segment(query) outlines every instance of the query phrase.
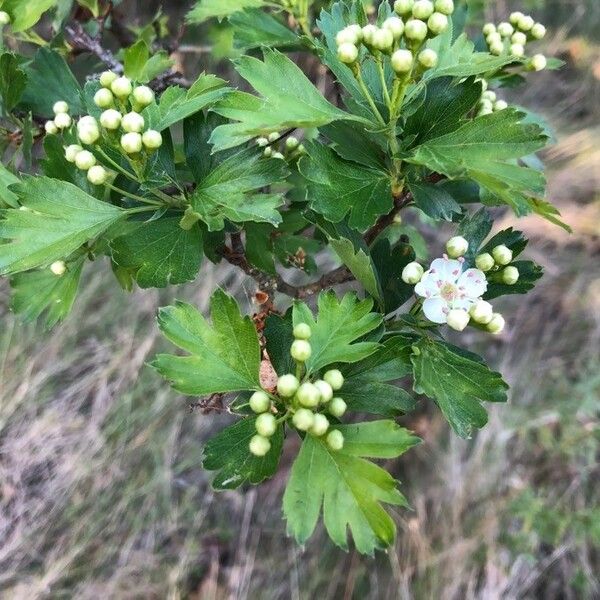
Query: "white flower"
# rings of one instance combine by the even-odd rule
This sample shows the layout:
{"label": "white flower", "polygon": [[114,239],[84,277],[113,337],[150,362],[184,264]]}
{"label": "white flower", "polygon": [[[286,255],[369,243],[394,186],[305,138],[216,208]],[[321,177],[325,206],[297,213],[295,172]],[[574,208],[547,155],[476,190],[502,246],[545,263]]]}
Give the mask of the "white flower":
{"label": "white flower", "polygon": [[415,293],[424,298],[423,309],[425,316],[432,322],[441,324],[447,323],[449,311],[456,309],[461,309],[466,311],[487,291],[487,281],[484,273],[478,269],[472,268],[467,269],[463,272],[464,261],[450,259],[445,257],[433,260],[428,271],[425,272],[421,280],[415,287]]}

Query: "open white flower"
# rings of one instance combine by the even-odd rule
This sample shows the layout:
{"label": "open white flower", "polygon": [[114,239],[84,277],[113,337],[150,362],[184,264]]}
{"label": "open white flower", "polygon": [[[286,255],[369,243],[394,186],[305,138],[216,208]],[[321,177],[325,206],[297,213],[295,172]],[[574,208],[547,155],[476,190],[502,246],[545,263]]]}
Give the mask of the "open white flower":
{"label": "open white flower", "polygon": [[484,273],[478,269],[470,268],[463,271],[464,260],[449,259],[445,256],[443,258],[435,259],[420,281],[415,287],[415,293],[425,299],[423,303],[423,312],[430,321],[441,324],[447,323],[448,314],[451,310],[460,309],[467,311],[487,290],[487,281]]}

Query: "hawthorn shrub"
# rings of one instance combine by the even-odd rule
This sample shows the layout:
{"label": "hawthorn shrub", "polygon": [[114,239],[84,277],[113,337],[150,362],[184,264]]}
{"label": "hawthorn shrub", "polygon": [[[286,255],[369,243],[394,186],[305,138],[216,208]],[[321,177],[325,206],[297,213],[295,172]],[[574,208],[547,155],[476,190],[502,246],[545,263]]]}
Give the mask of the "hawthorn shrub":
{"label": "hawthorn shrub", "polygon": [[[242,92],[213,74],[204,73],[193,83],[176,71],[157,37],[165,21],[142,29],[138,40],[114,54],[103,46],[104,31],[114,17],[112,3],[83,0],[69,12],[64,3],[5,0],[0,10],[3,46],[0,86],[3,149],[9,164],[0,168],[0,274],[11,278],[13,311],[53,326],[69,315],[85,265],[101,260],[109,265],[122,289],[161,288],[196,280],[202,261],[231,262],[255,281],[260,311],[252,318],[242,315],[236,301],[221,288],[213,291],[209,321],[192,305],[177,302],[160,310],[157,327],[180,353],[156,355],[151,366],[181,393],[223,403],[240,419],[206,444],[203,467],[213,471],[216,490],[258,483],[275,474],[286,437],[299,434],[301,441],[282,502],[289,532],[302,544],[312,535],[321,514],[330,538],[343,549],[351,542],[363,554],[392,544],[397,529],[383,505],[408,506],[395,479],[371,459],[392,459],[408,451],[421,440],[394,420],[416,408],[418,394],[434,401],[456,434],[466,439],[487,423],[486,402],[506,402],[508,385],[478,356],[443,339],[448,330],[478,329],[482,335],[499,335],[509,321],[492,306],[496,297],[529,292],[543,273],[541,267],[521,256],[528,242],[521,232],[508,228],[490,237],[494,219],[487,207],[507,205],[519,217],[533,212],[565,228],[557,211],[544,198],[545,180],[537,153],[549,142],[542,119],[501,99],[502,88],[523,84],[537,71],[560,64],[528,49],[545,35],[545,27],[519,12],[498,24],[488,23],[474,43],[463,30],[467,11],[450,0],[398,0],[368,12],[360,1],[325,2],[306,0],[199,0],[186,17],[189,24],[228,18],[240,56],[234,67],[254,92]],[[402,211],[410,207],[429,223],[452,224],[455,230],[440,257],[425,265],[417,260],[418,230],[400,227]],[[295,61],[305,54],[323,65],[334,84],[335,99],[324,97]],[[70,54],[91,53],[105,65],[105,71],[89,73],[82,86],[69,69]],[[46,41],[32,28],[52,8],[55,38]],[[341,266],[324,273],[325,255],[335,255]],[[351,281],[357,291],[338,294],[335,287]]]}

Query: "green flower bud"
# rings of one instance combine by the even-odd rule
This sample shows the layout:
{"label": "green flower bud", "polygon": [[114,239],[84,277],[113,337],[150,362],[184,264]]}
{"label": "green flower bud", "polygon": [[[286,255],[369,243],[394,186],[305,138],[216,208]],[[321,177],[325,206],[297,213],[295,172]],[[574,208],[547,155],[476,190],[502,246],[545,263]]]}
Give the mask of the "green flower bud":
{"label": "green flower bud", "polygon": [[53,274],[57,276],[61,276],[65,273],[67,269],[66,264],[64,261],[61,260],[53,262],[50,266],[50,270]]}
{"label": "green flower bud", "polygon": [[486,36],[486,42],[489,46],[501,44],[503,45],[503,41],[502,38],[499,33],[495,32]]}
{"label": "green flower bud", "polygon": [[48,122],[47,120],[44,126],[45,132],[48,134],[57,134],[59,130],[53,120],[49,120]]}
{"label": "green flower bud", "polygon": [[517,25],[520,30],[525,32],[530,31],[533,27],[535,23],[535,22],[532,17],[528,15],[524,15],[518,22]]}
{"label": "green flower bud", "polygon": [[527,38],[526,34],[520,31],[516,31],[511,37],[511,43],[514,44],[519,44],[523,46],[527,43]]}
{"label": "green flower bud", "polygon": [[501,314],[495,312],[487,326],[487,331],[495,335],[500,333],[504,330],[505,326],[505,321]]}
{"label": "green flower bud", "polygon": [[55,117],[54,122],[58,129],[65,129],[71,126],[72,120],[70,116],[66,113],[58,113]]}
{"label": "green flower bud", "polygon": [[502,274],[502,282],[508,285],[512,285],[516,284],[519,278],[519,271],[516,267],[512,266],[508,266],[503,269]]}
{"label": "green flower bud", "polygon": [[342,433],[338,430],[333,430],[329,432],[326,438],[326,442],[329,447],[334,451],[338,451],[342,449],[344,444],[344,437]]}
{"label": "green flower bud", "polygon": [[480,117],[492,114],[493,112],[493,107],[489,106],[484,106],[477,112],[477,117]]}
{"label": "green flower bud", "polygon": [[279,395],[284,398],[289,398],[293,396],[297,391],[300,385],[298,379],[292,374],[286,374],[278,378],[277,386],[277,390]]}
{"label": "green flower bud", "polygon": [[509,20],[511,24],[516,26],[519,22],[524,16],[523,12],[517,11],[510,14]]}
{"label": "green flower bud", "polygon": [[276,131],[274,131],[268,135],[268,141],[270,142],[274,142],[278,140],[281,136],[280,132]]}
{"label": "green flower bud", "polygon": [[493,42],[490,46],[490,53],[497,56],[501,55],[504,51],[504,44],[501,42]]}
{"label": "green flower bud", "polygon": [[322,403],[326,403],[330,401],[333,397],[333,390],[330,384],[323,380],[318,380],[313,384],[318,390],[320,394],[320,400]]}
{"label": "green flower bud", "polygon": [[249,450],[253,455],[261,457],[266,455],[269,451],[271,447],[270,441],[266,438],[260,435],[256,435],[251,438],[249,445]]}
{"label": "green flower bud", "polygon": [[427,37],[428,29],[427,24],[420,20],[414,19],[410,19],[405,25],[405,32],[404,34],[407,39],[413,41],[423,41]]}
{"label": "green flower bud", "polygon": [[75,144],[71,144],[65,148],[65,157],[67,161],[71,163],[75,163],[76,155],[83,150],[82,146]]}
{"label": "green flower bud", "polygon": [[427,22],[428,28],[433,34],[438,35],[444,32],[448,27],[449,21],[447,16],[439,12],[434,12],[429,18]]}
{"label": "green flower bud", "polygon": [[531,29],[531,35],[534,39],[539,40],[545,37],[546,33],[546,28],[540,23],[536,23]]}
{"label": "green flower bud", "polygon": [[90,128],[94,127],[97,128],[98,124],[95,118],[89,115],[80,118],[77,124],[78,129]]}
{"label": "green flower bud", "polygon": [[394,42],[394,37],[392,33],[389,29],[378,29],[378,31],[374,34],[372,43],[373,47],[381,51],[385,52],[391,50],[393,46]]}
{"label": "green flower bud", "polygon": [[426,20],[432,15],[434,11],[434,7],[433,3],[429,0],[416,0],[413,6],[412,15],[417,19]]}
{"label": "green flower bud", "polygon": [[493,257],[488,253],[482,253],[476,257],[475,262],[476,267],[481,271],[486,272],[490,270],[495,266],[495,262]]}
{"label": "green flower bud", "polygon": [[424,272],[423,266],[416,262],[409,262],[403,269],[401,276],[402,281],[410,285],[414,285],[420,282],[423,276]]}
{"label": "green flower bud", "polygon": [[299,362],[306,362],[310,358],[312,351],[311,347],[309,342],[305,340],[295,340],[292,344],[290,352],[292,357]]}
{"label": "green flower bud", "polygon": [[292,418],[292,422],[297,429],[301,431],[308,431],[314,424],[314,420],[315,416],[312,411],[305,408],[301,408],[296,411]]}
{"label": "green flower bud", "polygon": [[299,145],[299,141],[296,137],[292,136],[288,137],[285,144],[286,148],[286,150],[291,151],[295,150],[297,149]]}
{"label": "green flower bud", "polygon": [[319,403],[321,399],[321,395],[319,389],[312,383],[307,382],[300,385],[296,394],[296,397],[298,401],[302,406],[310,408],[316,407]]}
{"label": "green flower bud", "polygon": [[124,99],[128,98],[131,94],[133,90],[132,81],[128,78],[123,76],[119,77],[112,82],[110,88],[112,92],[116,97],[120,99]]}
{"label": "green flower bud", "polygon": [[130,132],[125,134],[121,137],[120,144],[123,150],[128,154],[135,154],[141,152],[143,144],[142,137],[140,133],[134,132]]}
{"label": "green flower bud", "polygon": [[75,159],[75,163],[78,169],[87,171],[96,164],[96,159],[94,155],[90,152],[86,150],[83,150],[76,155]]}
{"label": "green flower bud", "polygon": [[488,114],[492,114],[490,113],[493,112],[493,104],[491,101],[483,99],[482,101],[481,99],[480,106],[481,110],[485,110],[487,115]]}
{"label": "green flower bud", "polygon": [[412,11],[414,3],[414,0],[396,0],[394,4],[394,10],[398,15],[403,16],[410,14]]}
{"label": "green flower bud", "polygon": [[479,324],[487,324],[491,321],[493,314],[493,309],[492,305],[488,301],[480,300],[473,304],[470,308],[469,314],[474,321]]}
{"label": "green flower bud", "polygon": [[499,34],[503,37],[510,37],[514,32],[514,28],[510,23],[506,22],[503,22],[498,25],[497,30]]}
{"label": "green flower bud", "polygon": [[255,425],[256,430],[258,434],[264,437],[270,437],[276,432],[277,428],[277,424],[276,419],[274,415],[270,413],[262,413],[256,418]]}
{"label": "green flower bud", "polygon": [[103,108],[107,108],[112,106],[114,102],[114,97],[112,93],[109,89],[105,88],[101,88],[94,94],[94,102],[98,107]]}
{"label": "green flower bud", "polygon": [[525,50],[523,46],[519,44],[511,44],[509,51],[511,55],[520,58],[524,56],[525,54]]}
{"label": "green flower bud", "polygon": [[280,152],[275,152],[270,156],[274,159],[281,160],[285,160],[285,156]]}
{"label": "green flower bud", "polygon": [[150,129],[143,133],[142,137],[142,141],[145,147],[149,150],[155,150],[161,147],[163,142],[162,135],[158,131]]}
{"label": "green flower bud", "polygon": [[344,378],[341,372],[337,369],[331,369],[324,374],[323,378],[331,387],[335,391],[341,389],[344,383]]}
{"label": "green flower bud", "polygon": [[265,147],[268,146],[269,142],[269,141],[267,138],[263,137],[258,137],[256,141],[257,146],[261,147]]}
{"label": "green flower bud", "polygon": [[447,318],[447,322],[448,326],[455,330],[460,332],[464,330],[468,324],[470,320],[470,315],[466,310],[460,309],[453,309],[448,312]]}
{"label": "green flower bud", "polygon": [[329,409],[330,414],[338,418],[342,417],[345,413],[347,409],[347,404],[342,398],[338,397],[334,397],[330,402],[328,406],[328,411]]}
{"label": "green flower bud", "polygon": [[90,145],[94,144],[100,137],[100,132],[97,126],[89,126],[85,127],[78,127],[78,136],[81,142],[85,144]]}
{"label": "green flower bud", "polygon": [[347,25],[346,29],[351,32],[354,33],[355,38],[355,42],[353,42],[357,45],[361,42],[363,37],[362,28],[359,24],[352,24],[348,26]]}
{"label": "green flower bud", "polygon": [[454,4],[453,0],[436,0],[434,5],[436,11],[445,15],[451,15],[454,11]]}
{"label": "green flower bud", "polygon": [[11,22],[11,18],[9,14],[5,11],[0,11],[0,27],[3,27],[7,25]]}
{"label": "green flower bud", "polygon": [[449,257],[455,259],[465,255],[468,250],[469,246],[468,241],[464,237],[460,236],[455,236],[450,239],[446,244],[446,251]]}
{"label": "green flower bud", "polygon": [[495,102],[493,107],[495,112],[496,111],[504,110],[508,107],[508,103],[503,100],[499,100]]}
{"label": "green flower bud", "polygon": [[133,98],[136,104],[141,107],[145,107],[149,105],[154,101],[155,95],[152,89],[147,86],[143,85],[142,86],[138,86],[133,89]]}
{"label": "green flower bud", "polygon": [[314,415],[313,420],[313,424],[309,430],[311,434],[317,437],[323,436],[327,431],[329,427],[329,421],[325,415],[319,413]]}
{"label": "green flower bud", "polygon": [[492,23],[487,23],[483,26],[482,30],[483,34],[487,39],[488,36],[497,32],[496,26]]}
{"label": "green flower bud", "polygon": [[495,102],[497,97],[496,93],[493,91],[489,90],[482,93],[482,100],[487,100],[491,102]]}
{"label": "green flower bud", "polygon": [[137,133],[141,133],[145,126],[145,119],[138,113],[133,111],[126,114],[122,117],[121,124],[122,129],[126,132],[130,133],[132,132]]}
{"label": "green flower bud", "polygon": [[115,130],[119,128],[121,123],[122,117],[121,113],[114,109],[108,109],[100,114],[100,123],[105,129],[110,130]]}
{"label": "green flower bud", "polygon": [[359,43],[362,36],[362,27],[360,35],[357,32],[355,28],[348,27],[338,32],[336,36],[336,44],[339,46],[346,44],[357,45],[355,44]]}
{"label": "green flower bud", "polygon": [[249,405],[252,411],[256,413],[263,413],[270,409],[271,403],[270,397],[263,391],[257,391],[252,394],[249,400]]}
{"label": "green flower bud", "polygon": [[547,65],[547,60],[545,56],[541,54],[535,54],[531,59],[529,65],[530,68],[536,71],[541,71],[545,69]]}
{"label": "green flower bud", "polygon": [[118,78],[117,74],[111,71],[104,71],[100,76],[99,80],[102,87],[106,88],[110,88],[113,82]]}
{"label": "green flower bud", "polygon": [[87,177],[88,181],[94,185],[102,185],[107,181],[108,174],[105,168],[99,165],[93,165],[87,172]]}
{"label": "green flower bud", "polygon": [[368,24],[362,28],[362,34],[364,43],[368,45],[372,45],[374,36],[378,29],[374,24]]}
{"label": "green flower bud", "polygon": [[494,259],[497,264],[502,266],[507,265],[511,262],[513,258],[513,254],[511,250],[507,246],[503,245],[499,245],[492,249],[492,255]]}
{"label": "green flower bud", "polygon": [[311,337],[312,333],[310,326],[305,323],[299,323],[294,327],[293,331],[294,339],[307,340]]}
{"label": "green flower bud", "polygon": [[404,22],[399,17],[393,16],[384,21],[383,28],[390,31],[395,41],[400,39],[404,31]]}
{"label": "green flower bud", "polygon": [[53,107],[53,111],[55,115],[61,114],[70,112],[69,111],[69,105],[64,101],[58,101],[54,103]]}
{"label": "green flower bud", "polygon": [[269,158],[272,157],[273,153],[273,151],[271,147],[269,146],[264,149],[263,155],[265,158]]}
{"label": "green flower bud", "polygon": [[399,49],[394,52],[391,57],[391,63],[393,70],[397,73],[406,73],[410,72],[413,66],[413,62],[414,58],[412,52],[406,49]]}

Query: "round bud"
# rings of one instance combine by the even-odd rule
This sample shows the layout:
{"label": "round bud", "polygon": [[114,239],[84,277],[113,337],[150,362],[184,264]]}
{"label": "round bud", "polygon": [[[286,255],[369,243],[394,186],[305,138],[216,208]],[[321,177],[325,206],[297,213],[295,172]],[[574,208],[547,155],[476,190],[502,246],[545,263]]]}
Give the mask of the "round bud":
{"label": "round bud", "polygon": [[321,397],[319,390],[314,384],[307,382],[300,385],[296,394],[296,397],[299,403],[303,406],[311,408],[315,407],[319,404]]}
{"label": "round bud", "polygon": [[57,134],[59,130],[54,121],[50,120],[45,123],[44,128],[47,134]]}
{"label": "round bud", "polygon": [[123,115],[121,122],[121,126],[124,131],[130,133],[128,132],[140,133],[143,131],[145,124],[144,118],[138,113],[133,111]]}
{"label": "round bud", "polygon": [[305,323],[300,323],[294,326],[293,332],[294,338],[302,340],[308,340],[311,336],[312,332],[310,326]]}
{"label": "round bud", "polygon": [[426,20],[432,15],[434,11],[434,7],[433,3],[429,0],[416,0],[413,6],[412,15],[417,19]]}
{"label": "round bud", "polygon": [[9,14],[5,11],[0,11],[0,27],[7,25],[11,22],[11,18]]}
{"label": "round bud", "polygon": [[111,84],[110,88],[113,93],[117,98],[122,99],[129,97],[132,92],[133,88],[131,81],[129,78],[122,76],[114,80]]}
{"label": "round bud", "polygon": [[339,397],[334,397],[330,402],[328,406],[328,411],[329,409],[330,414],[338,418],[342,417],[345,413],[347,409],[347,404],[343,399]]}
{"label": "round bud", "polygon": [[488,302],[483,300],[479,300],[474,304],[470,308],[469,313],[471,317],[476,323],[483,324],[487,324],[491,321],[493,314],[493,309],[492,305]]}
{"label": "round bud", "polygon": [[523,46],[527,43],[527,38],[526,34],[520,31],[516,31],[511,37],[511,43],[515,44],[519,44]]}
{"label": "round bud", "polygon": [[449,257],[454,259],[465,255],[468,250],[469,246],[468,241],[464,237],[460,236],[453,236],[446,244],[446,250]]}
{"label": "round bud", "polygon": [[271,147],[269,146],[265,148],[263,154],[264,157],[267,158],[271,157],[273,155],[273,151]]}
{"label": "round bud", "polygon": [[97,185],[102,185],[107,181],[108,174],[105,168],[99,165],[94,165],[88,170],[87,174],[87,178],[92,184]]}
{"label": "round bud", "polygon": [[503,37],[510,37],[514,32],[514,28],[510,23],[506,22],[503,22],[499,24],[497,28],[497,32]]}
{"label": "round bud", "polygon": [[448,18],[446,15],[439,12],[435,12],[428,18],[427,24],[429,29],[433,34],[438,35],[444,32],[448,28],[449,22]]}
{"label": "round bud", "polygon": [[277,423],[276,419],[274,415],[270,413],[262,413],[256,418],[255,425],[256,430],[258,434],[264,437],[270,437],[276,432],[277,428]]}
{"label": "round bud", "polygon": [[290,352],[292,357],[295,361],[304,362],[310,358],[312,351],[310,344],[308,341],[300,339],[301,340],[295,340],[292,344]]}
{"label": "round bud", "polygon": [[497,98],[496,92],[489,90],[482,93],[482,100],[486,100],[491,102],[495,102]]}
{"label": "round bud", "polygon": [[508,266],[503,269],[502,274],[502,282],[508,285],[512,285],[516,284],[519,278],[519,271],[516,267],[512,266]]}
{"label": "round bud", "polygon": [[107,108],[113,105],[114,97],[112,93],[109,89],[105,88],[101,88],[94,94],[94,102],[98,107],[103,108]]}
{"label": "round bud", "polygon": [[326,436],[326,442],[329,447],[334,451],[338,451],[342,449],[344,444],[344,437],[342,433],[338,430],[333,430]]}
{"label": "round bud", "polygon": [[414,41],[423,41],[427,37],[428,29],[427,24],[423,21],[415,19],[410,19],[405,25],[405,30],[404,34],[407,39]]}
{"label": "round bud", "polygon": [[110,88],[113,82],[118,78],[117,74],[111,71],[104,71],[100,76],[99,80],[102,87],[106,88]]}
{"label": "round bud", "polygon": [[487,325],[487,329],[490,333],[494,334],[498,334],[502,332],[505,326],[505,320],[500,313],[494,313],[491,320]]}
{"label": "round bud", "polygon": [[394,37],[392,33],[389,29],[378,29],[375,33],[373,37],[372,43],[373,47],[381,51],[389,51],[393,47],[394,41]]}
{"label": "round bud", "polygon": [[453,0],[436,0],[434,5],[436,11],[445,15],[451,15],[454,11],[454,4]]}
{"label": "round bud", "polygon": [[[348,27],[338,32],[336,36],[336,43],[339,47],[344,44],[349,44],[353,45],[357,44],[360,40],[359,36],[354,28],[352,30]],[[362,27],[361,29],[361,36],[362,34]]]}
{"label": "round bud", "polygon": [[94,144],[100,137],[100,132],[97,126],[91,126],[87,127],[78,128],[78,136],[81,142],[85,144],[90,145]]}
{"label": "round bud", "polygon": [[277,390],[279,395],[284,398],[290,398],[295,394],[299,387],[299,382],[297,378],[292,374],[285,374],[278,378],[277,385]]}
{"label": "round bud", "polygon": [[524,56],[525,54],[525,50],[523,46],[519,44],[511,44],[510,49],[510,53],[512,56],[519,57],[519,58]]}
{"label": "round bud", "polygon": [[344,378],[341,372],[337,369],[331,369],[324,374],[323,378],[331,387],[335,391],[339,390],[343,386]]}
{"label": "round bud", "polygon": [[485,92],[488,88],[488,84],[487,80],[483,79],[478,79],[477,81],[481,84],[482,90],[482,92]]}
{"label": "round bud", "polygon": [[486,111],[487,115],[494,111],[493,110],[493,103],[490,101],[486,99],[482,99],[480,103],[480,109]]}
{"label": "round bud", "polygon": [[75,163],[78,168],[86,171],[96,164],[96,159],[94,155],[90,152],[86,150],[83,150],[77,154],[75,158]]}
{"label": "round bud", "polygon": [[132,154],[139,153],[142,149],[142,136],[138,133],[134,132],[130,132],[125,134],[121,138],[120,143],[123,150],[128,154]]}
{"label": "round bud", "polygon": [[519,22],[524,16],[523,12],[517,11],[510,14],[509,19],[510,23],[516,26]]}
{"label": "round bud", "polygon": [[115,130],[119,128],[121,123],[122,116],[120,112],[114,109],[108,109],[100,114],[100,123],[105,129],[110,130]]}
{"label": "round bud", "polygon": [[271,405],[271,401],[267,393],[263,391],[257,391],[252,394],[249,400],[249,405],[252,411],[256,413],[264,413],[269,409]]}
{"label": "round bud", "polygon": [[278,140],[281,136],[280,132],[276,131],[274,131],[268,135],[268,141],[270,142],[274,142]]}
{"label": "round bud", "polygon": [[493,23],[489,22],[484,25],[482,29],[483,34],[486,38],[492,34],[496,33],[496,27]]}
{"label": "round bud", "polygon": [[530,16],[528,15],[524,15],[523,17],[519,19],[517,25],[520,30],[525,32],[530,31],[533,27],[535,23],[534,19]]}
{"label": "round bud", "polygon": [[355,45],[348,43],[344,43],[338,47],[338,57],[341,62],[345,64],[351,64],[357,61],[358,55],[358,49]]}
{"label": "round bud", "polygon": [[364,43],[368,45],[372,45],[374,36],[378,29],[374,24],[368,24],[362,28],[362,35]]}
{"label": "round bud", "polygon": [[83,150],[82,146],[75,144],[71,144],[65,148],[65,157],[68,162],[74,163],[76,158],[77,154]]}
{"label": "round bud", "polygon": [[65,113],[58,113],[55,117],[54,122],[58,129],[65,129],[71,126],[72,120],[69,114]]}
{"label": "round bud", "polygon": [[511,250],[507,246],[503,245],[499,245],[492,249],[492,255],[497,265],[507,265],[511,262],[513,258],[513,254]]}
{"label": "round bud", "polygon": [[327,431],[329,427],[329,421],[325,415],[319,413],[314,415],[313,420],[313,424],[310,429],[310,433],[318,437],[323,436]]}
{"label": "round bud", "polygon": [[300,144],[297,149],[297,154],[299,154],[301,155],[306,153],[306,150],[304,145],[302,144]]}
{"label": "round bud", "polygon": [[300,144],[298,139],[293,136],[289,136],[291,137],[288,137],[285,144],[286,148],[288,151],[292,151],[298,148],[299,144]]}
{"label": "round bud", "polygon": [[313,425],[315,416],[312,411],[305,408],[301,408],[296,411],[292,418],[292,422],[297,429],[301,431],[308,431]]}
{"label": "round bud", "polygon": [[469,313],[465,310],[461,309],[453,309],[448,312],[447,318],[447,322],[448,326],[457,331],[463,331],[469,323],[470,319]]}
{"label": "round bud", "polygon": [[95,118],[89,115],[80,118],[77,124],[78,129],[88,128],[93,127],[97,128],[98,124]]}
{"label": "round bud", "polygon": [[56,261],[51,264],[50,266],[50,270],[54,275],[61,276],[65,273],[67,269],[66,264],[64,261],[60,260],[61,261]]}
{"label": "round bud", "polygon": [[497,56],[501,55],[504,51],[504,44],[501,42],[493,42],[490,46],[490,53]]}
{"label": "round bud", "polygon": [[280,152],[275,152],[270,156],[274,159],[283,160],[285,160],[285,156]]}
{"label": "round bud", "polygon": [[142,140],[145,147],[149,150],[155,150],[161,147],[163,142],[162,136],[159,131],[153,130],[148,130],[142,134]]}
{"label": "round bud", "polygon": [[547,65],[547,60],[545,56],[541,54],[536,54],[531,58],[530,65],[531,68],[536,71],[541,71],[545,69]]}
{"label": "round bud", "polygon": [[407,73],[411,71],[413,64],[413,55],[411,51],[406,49],[399,49],[394,52],[391,57],[391,63],[393,70],[397,73]]}
{"label": "round bud", "polygon": [[401,276],[403,282],[410,285],[414,285],[420,282],[424,274],[424,270],[422,266],[417,262],[409,262],[403,269]]}
{"label": "round bud", "polygon": [[155,95],[152,89],[148,86],[142,85],[143,86],[138,86],[133,89],[133,98],[135,103],[142,107],[145,107],[149,105],[154,101]]}
{"label": "round bud", "polygon": [[488,115],[493,113],[493,107],[485,105],[478,111],[477,116],[479,117]]}
{"label": "round bud", "polygon": [[404,25],[403,20],[396,16],[392,16],[385,20],[383,24],[383,28],[390,31],[396,41],[400,39],[404,31]]}
{"label": "round bud", "polygon": [[482,254],[478,254],[475,259],[475,266],[481,271],[486,272],[494,268],[496,262],[491,254],[485,252]]}
{"label": "round bud", "polygon": [[403,16],[407,15],[412,12],[413,7],[414,3],[414,0],[396,0],[394,4],[394,10],[398,15]]}
{"label": "round bud", "polygon": [[490,46],[494,44],[503,44],[502,38],[499,33],[495,32],[493,32],[486,36],[486,43]]}
{"label": "round bud", "polygon": [[345,28],[349,31],[354,33],[355,37],[355,44],[359,44],[362,40],[362,27],[358,24],[352,24],[348,26]]}
{"label": "round bud", "polygon": [[261,147],[265,147],[268,146],[269,142],[269,141],[267,138],[263,137],[258,137],[256,141],[257,146]]}
{"label": "round bud", "polygon": [[55,115],[56,115],[69,112],[69,105],[64,101],[57,101],[53,106],[53,111]]}
{"label": "round bud", "polygon": [[531,29],[531,35],[534,39],[539,40],[545,37],[546,33],[546,28],[540,23],[536,23]]}
{"label": "round bud", "polygon": [[494,103],[493,107],[495,111],[506,110],[504,109],[508,108],[508,104],[505,100],[499,100]]}
{"label": "round bud", "polygon": [[251,439],[249,443],[249,449],[252,455],[261,457],[266,455],[269,451],[271,447],[271,444],[269,440],[259,435],[254,435]]}
{"label": "round bud", "polygon": [[333,390],[331,385],[327,382],[323,380],[318,380],[313,384],[318,390],[320,394],[320,400],[322,403],[326,403],[330,401],[333,397]]}

